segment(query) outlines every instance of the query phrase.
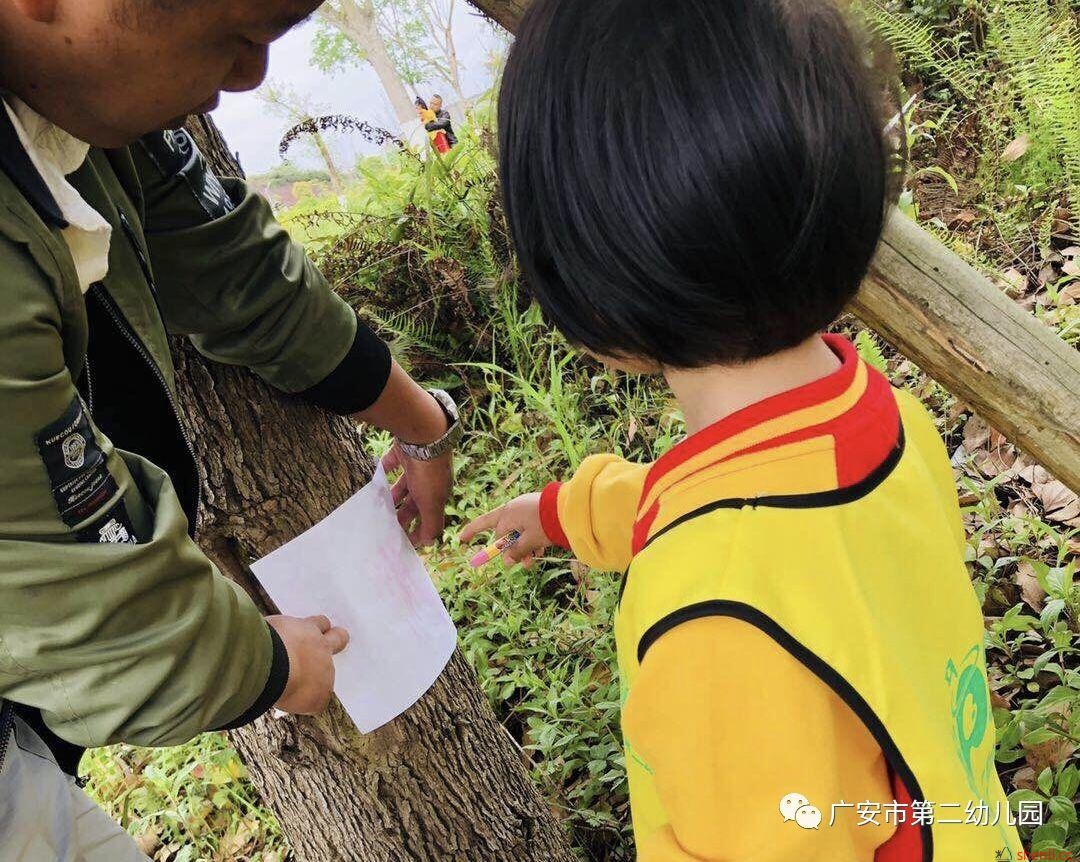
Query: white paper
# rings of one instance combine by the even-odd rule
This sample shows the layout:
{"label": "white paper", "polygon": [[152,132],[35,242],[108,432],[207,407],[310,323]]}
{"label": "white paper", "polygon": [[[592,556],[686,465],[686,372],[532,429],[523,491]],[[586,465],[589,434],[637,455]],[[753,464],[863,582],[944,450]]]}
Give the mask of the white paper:
{"label": "white paper", "polygon": [[423,564],[398,523],[385,473],[380,465],[371,482],[322,521],[253,565],[252,570],[283,614],[303,617],[322,613],[351,634],[347,648],[335,658],[335,692],[361,732],[369,732],[385,724],[414,704],[439,676],[456,646],[456,630]]}

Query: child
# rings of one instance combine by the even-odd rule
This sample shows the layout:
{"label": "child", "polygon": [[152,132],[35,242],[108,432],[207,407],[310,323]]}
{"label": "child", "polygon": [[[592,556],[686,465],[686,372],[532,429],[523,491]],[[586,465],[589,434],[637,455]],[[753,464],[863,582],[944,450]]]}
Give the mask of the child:
{"label": "child", "polygon": [[570,481],[516,499],[471,523],[462,534],[521,532],[505,559],[529,562],[548,545],[560,545],[594,568],[625,572],[615,625],[624,701],[622,721],[635,834],[640,862],[707,860],[987,860],[1017,857],[1020,846],[994,766],[994,737],[983,651],[983,619],[962,560],[964,540],[950,466],[932,421],[912,395],[896,391],[839,336],[820,334],[853,296],[876,249],[886,204],[886,156],[866,65],[838,10],[826,0],[535,0],[508,60],[499,106],[501,170],[506,209],[525,279],[549,320],[577,345],[619,368],[664,375],[685,415],[689,436],[653,464],[630,464],[610,454],[588,458]]}
{"label": "child", "polygon": [[[437,113],[428,107],[427,103],[420,97],[416,97],[415,104],[418,117],[425,128],[437,121]],[[442,130],[429,131],[428,135],[436,151],[444,154],[451,151],[446,132]]]}

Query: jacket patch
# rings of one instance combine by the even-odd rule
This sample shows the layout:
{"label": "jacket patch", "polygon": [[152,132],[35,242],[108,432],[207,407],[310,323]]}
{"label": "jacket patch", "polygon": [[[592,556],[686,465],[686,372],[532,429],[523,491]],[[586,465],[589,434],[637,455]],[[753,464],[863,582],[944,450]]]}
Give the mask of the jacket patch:
{"label": "jacket patch", "polygon": [[152,160],[165,177],[178,177],[184,180],[199,205],[212,221],[220,218],[235,210],[235,205],[220,181],[210,170],[191,136],[183,129],[152,133],[143,137],[141,142]]}
{"label": "jacket patch", "polygon": [[48,475],[51,489],[60,517],[67,526],[72,527],[92,516],[118,491],[118,485],[108,470],[104,455],[97,443],[81,398],[77,395],[61,417],[37,433],[34,439]]}
{"label": "jacket patch", "polygon": [[119,501],[100,518],[87,527],[77,533],[77,537],[80,542],[95,543],[126,544],[137,544],[138,540],[123,501]]}

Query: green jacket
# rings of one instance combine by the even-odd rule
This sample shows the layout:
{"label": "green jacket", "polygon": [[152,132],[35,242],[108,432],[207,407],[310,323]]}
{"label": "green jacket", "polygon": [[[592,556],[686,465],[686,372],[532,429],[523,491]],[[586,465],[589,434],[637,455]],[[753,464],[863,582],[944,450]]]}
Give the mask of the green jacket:
{"label": "green jacket", "polygon": [[97,746],[119,741],[143,745],[178,744],[205,730],[234,726],[259,716],[278,699],[287,679],[288,661],[283,646],[245,593],[217,571],[188,535],[197,505],[197,475],[175,414],[173,372],[166,332],[186,335],[210,359],[246,366],[283,392],[296,393],[342,414],[364,409],[376,400],[389,374],[389,354],[276,223],[266,202],[236,181],[218,182],[185,132],[160,132],[119,151],[92,150],[70,181],[113,226],[108,276],[83,296],[61,229],[65,224],[53,199],[27,158],[0,106],[0,697],[37,710],[48,729],[75,746]]}

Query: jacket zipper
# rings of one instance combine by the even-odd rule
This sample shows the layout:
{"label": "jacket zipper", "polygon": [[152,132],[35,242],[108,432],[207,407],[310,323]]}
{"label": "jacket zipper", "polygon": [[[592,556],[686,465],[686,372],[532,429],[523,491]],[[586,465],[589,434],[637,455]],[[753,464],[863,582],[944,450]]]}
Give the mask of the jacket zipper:
{"label": "jacket zipper", "polygon": [[160,318],[164,326],[164,317],[158,300],[156,286],[150,267],[149,262],[128,219],[122,209],[117,208],[117,212],[121,226],[135,254],[148,285]]}
{"label": "jacket zipper", "polygon": [[87,400],[87,412],[93,417],[93,386],[89,354],[84,358],[84,372],[86,380]]}
{"label": "jacket zipper", "polygon": [[[181,420],[176,402],[161,370],[140,339],[131,329],[126,320],[100,281],[91,286],[91,290],[120,331],[145,361],[160,384],[170,406],[182,439],[192,459],[192,463],[197,463],[195,450]],[[195,487],[195,513],[197,513],[201,503],[201,483],[196,476]]]}
{"label": "jacket zipper", "polygon": [[0,770],[2,770],[10,740],[14,732],[14,703],[7,700],[0,700]]}

